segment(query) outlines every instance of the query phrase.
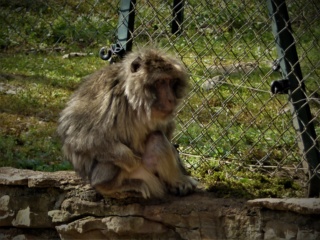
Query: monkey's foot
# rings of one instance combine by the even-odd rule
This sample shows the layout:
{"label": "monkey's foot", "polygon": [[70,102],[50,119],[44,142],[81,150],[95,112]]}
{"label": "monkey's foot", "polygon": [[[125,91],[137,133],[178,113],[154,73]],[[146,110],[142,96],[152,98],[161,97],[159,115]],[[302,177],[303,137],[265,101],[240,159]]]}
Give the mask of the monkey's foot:
{"label": "monkey's foot", "polygon": [[125,191],[121,192],[116,192],[107,194],[103,194],[102,193],[103,197],[108,198],[123,199],[130,198],[141,198],[143,197],[141,193],[140,192],[132,191]]}
{"label": "monkey's foot", "polygon": [[184,196],[193,192],[194,192],[195,189],[198,183],[195,179],[189,176],[184,176],[183,180],[181,181],[175,182],[173,185],[172,183],[168,185],[167,190],[168,188],[169,193],[180,196]]}
{"label": "monkey's foot", "polygon": [[140,179],[125,179],[122,183],[116,186],[114,186],[111,184],[101,183],[103,184],[97,184],[97,185],[93,187],[102,195],[108,197],[117,198],[138,197],[142,197],[146,199],[151,197],[153,195],[148,186],[145,182]]}

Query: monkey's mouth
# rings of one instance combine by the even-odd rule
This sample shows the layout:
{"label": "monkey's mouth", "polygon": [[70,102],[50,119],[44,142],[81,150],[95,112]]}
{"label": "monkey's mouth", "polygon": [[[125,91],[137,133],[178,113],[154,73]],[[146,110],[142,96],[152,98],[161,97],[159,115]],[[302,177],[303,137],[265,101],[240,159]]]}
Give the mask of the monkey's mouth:
{"label": "monkey's mouth", "polygon": [[152,112],[152,116],[157,119],[158,118],[164,119],[172,117],[174,114],[175,113],[173,109],[154,109]]}

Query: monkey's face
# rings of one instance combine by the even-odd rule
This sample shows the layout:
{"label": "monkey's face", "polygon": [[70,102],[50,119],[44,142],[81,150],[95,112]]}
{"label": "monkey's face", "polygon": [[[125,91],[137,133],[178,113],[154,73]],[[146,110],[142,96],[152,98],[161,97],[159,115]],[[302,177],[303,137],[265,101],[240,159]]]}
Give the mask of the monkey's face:
{"label": "monkey's face", "polygon": [[186,71],[183,65],[175,59],[165,56],[160,55],[152,50],[150,50],[134,58],[128,57],[126,67],[127,65],[129,74],[127,80],[126,78],[125,93],[132,107],[136,110],[140,111],[141,107],[144,108],[145,112],[154,119],[164,119],[172,117],[179,103],[186,94],[186,90],[188,85]]}
{"label": "monkey's face", "polygon": [[155,98],[151,107],[152,115],[153,117],[158,118],[165,118],[171,116],[174,112],[176,108],[177,104],[177,95],[175,91],[178,83],[180,79],[173,79],[169,76],[163,76],[163,78],[157,79],[153,84],[153,88],[152,86],[151,91],[153,91]]}

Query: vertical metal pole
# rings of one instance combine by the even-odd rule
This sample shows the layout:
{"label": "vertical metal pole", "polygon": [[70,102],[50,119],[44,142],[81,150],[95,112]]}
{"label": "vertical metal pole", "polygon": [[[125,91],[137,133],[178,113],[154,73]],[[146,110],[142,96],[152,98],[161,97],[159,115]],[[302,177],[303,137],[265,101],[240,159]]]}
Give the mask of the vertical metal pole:
{"label": "vertical metal pole", "polygon": [[136,0],[121,0],[120,5],[119,17],[118,28],[118,34],[117,32],[118,38],[117,43],[127,52],[132,50],[133,34],[134,28],[135,10]]}
{"label": "vertical metal pole", "polygon": [[108,50],[104,47],[101,48],[99,52],[101,59],[109,61],[113,64],[113,56],[116,55],[122,59],[127,52],[132,50],[133,34],[134,28],[135,8],[136,0],[121,0],[120,5],[119,15],[119,19],[117,31],[117,44],[112,44],[110,49]]}
{"label": "vertical metal pole", "polygon": [[183,31],[182,25],[184,16],[184,9],[183,11],[184,5],[184,0],[174,0],[173,5],[173,10],[172,17],[173,15],[172,28],[172,34],[175,34],[180,35]]}
{"label": "vertical metal pole", "polygon": [[267,0],[267,2],[269,13],[272,19],[272,30],[275,37],[277,51],[280,62],[283,78],[288,80],[289,86],[289,99],[293,116],[293,124],[298,136],[298,144],[304,161],[308,162],[309,178],[309,186],[308,193],[309,197],[318,197],[320,193],[320,180],[319,171],[317,174],[317,168],[320,163],[320,157],[316,134],[312,120],[311,112],[306,97],[304,84],[301,70],[290,23],[285,0]]}

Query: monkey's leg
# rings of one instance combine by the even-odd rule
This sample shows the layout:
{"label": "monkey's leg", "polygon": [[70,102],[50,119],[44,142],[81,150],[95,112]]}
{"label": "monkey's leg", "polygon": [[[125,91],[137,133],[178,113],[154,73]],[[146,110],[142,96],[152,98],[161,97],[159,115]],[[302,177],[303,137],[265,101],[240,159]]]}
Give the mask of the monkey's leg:
{"label": "monkey's leg", "polygon": [[[115,152],[117,157],[113,162],[114,164],[122,169],[120,178],[125,180],[120,184],[124,191],[129,191],[131,190],[140,191],[145,198],[147,198],[151,196],[156,197],[160,197],[164,195],[164,186],[154,174],[145,168],[142,164],[142,159],[138,156],[133,153],[132,150],[125,145],[120,143],[119,142],[116,146],[117,151]],[[139,181],[136,181],[137,179],[142,180],[141,184],[139,184]]]}
{"label": "monkey's leg", "polygon": [[91,185],[99,192],[103,195],[111,195],[115,193],[132,191],[136,192],[140,192],[144,198],[157,197],[163,197],[165,190],[164,192],[165,187],[159,180],[156,176],[147,170],[140,164],[140,167],[135,168],[133,171],[129,172],[122,168],[117,166],[110,162],[103,162],[95,161],[92,167],[90,178]]}
{"label": "monkey's leg", "polygon": [[143,183],[140,191],[145,198],[147,198],[151,196],[154,197],[159,197],[157,198],[163,197],[163,196],[165,192],[165,187],[163,183],[151,172],[142,165],[139,168],[129,174],[129,176],[125,176],[126,178],[127,179],[123,182],[126,183],[131,180],[141,180]]}
{"label": "monkey's leg", "polygon": [[162,132],[156,132],[149,135],[147,141],[145,151],[142,158],[143,163],[147,169],[153,172],[158,175],[160,179],[164,181],[167,185],[170,192],[178,195],[185,195],[193,191],[197,183],[193,178],[184,174],[185,170],[179,158],[177,150],[174,147],[168,140]]}
{"label": "monkey's leg", "polygon": [[138,168],[141,164],[141,157],[135,155],[131,149],[125,145],[119,142],[118,143],[113,145],[113,152],[112,154],[114,159],[113,163],[117,166],[118,166],[128,172],[131,172]]}

